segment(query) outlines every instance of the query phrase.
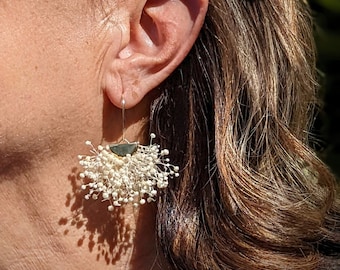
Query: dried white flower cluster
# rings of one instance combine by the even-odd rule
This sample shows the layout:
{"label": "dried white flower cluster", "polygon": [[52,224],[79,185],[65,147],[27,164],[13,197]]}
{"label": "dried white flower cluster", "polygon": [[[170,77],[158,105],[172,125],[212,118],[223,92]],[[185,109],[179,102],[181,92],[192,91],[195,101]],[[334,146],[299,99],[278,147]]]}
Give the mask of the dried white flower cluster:
{"label": "dried white flower cluster", "polygon": [[85,199],[92,199],[97,200],[101,194],[102,201],[108,200],[112,203],[108,206],[108,211],[113,211],[114,206],[120,206],[124,203],[131,203],[135,206],[154,201],[157,194],[156,188],[167,188],[169,178],[178,177],[179,166],[171,166],[169,158],[165,157],[170,153],[167,149],[160,150],[160,146],[151,142],[155,137],[155,133],[150,135],[151,140],[149,146],[144,146],[137,143],[126,143],[113,145],[104,147],[100,145],[95,149],[91,142],[87,140],[86,144],[91,146],[91,156],[81,155],[78,156],[80,165],[84,168],[84,172],[80,173],[80,178],[89,178],[90,182],[81,186],[83,190],[89,189],[88,193],[85,195]]}

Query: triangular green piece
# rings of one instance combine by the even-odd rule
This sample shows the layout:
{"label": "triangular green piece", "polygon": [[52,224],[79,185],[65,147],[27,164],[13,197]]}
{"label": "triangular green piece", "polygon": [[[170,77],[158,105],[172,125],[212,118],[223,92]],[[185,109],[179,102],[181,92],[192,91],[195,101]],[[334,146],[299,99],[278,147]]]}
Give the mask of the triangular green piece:
{"label": "triangular green piece", "polygon": [[137,149],[138,143],[127,143],[125,144],[116,144],[109,146],[111,151],[115,154],[122,157],[127,155],[128,154],[133,154]]}

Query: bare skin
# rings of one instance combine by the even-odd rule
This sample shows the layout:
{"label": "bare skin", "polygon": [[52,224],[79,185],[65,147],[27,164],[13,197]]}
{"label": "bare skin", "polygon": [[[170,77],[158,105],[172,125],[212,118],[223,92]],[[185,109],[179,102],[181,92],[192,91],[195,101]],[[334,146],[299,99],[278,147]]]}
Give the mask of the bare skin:
{"label": "bare skin", "polygon": [[0,269],[107,269],[160,269],[160,257],[155,245],[155,205],[149,205],[137,210],[128,206],[117,209],[112,213],[107,212],[107,204],[83,200],[83,195],[80,191],[79,168],[77,161],[77,154],[88,154],[89,148],[83,143],[89,139],[95,144],[105,144],[119,141],[122,135],[120,101],[124,95],[128,109],[126,137],[130,140],[144,142],[144,129],[152,97],[149,93],[175,69],[190,49],[197,36],[207,8],[207,1],[194,0],[189,6],[185,1],[106,1],[105,6],[94,7],[86,0],[5,0],[0,2],[0,151],[1,155],[0,166],[0,248]]}

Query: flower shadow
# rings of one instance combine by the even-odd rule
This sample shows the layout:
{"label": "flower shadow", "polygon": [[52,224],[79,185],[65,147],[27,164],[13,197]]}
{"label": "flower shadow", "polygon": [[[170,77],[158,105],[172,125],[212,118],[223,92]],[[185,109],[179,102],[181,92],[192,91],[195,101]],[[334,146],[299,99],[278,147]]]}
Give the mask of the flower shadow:
{"label": "flower shadow", "polygon": [[132,246],[133,231],[129,225],[124,222],[124,208],[115,208],[111,213],[106,209],[110,202],[104,202],[84,199],[85,192],[80,189],[81,182],[78,170],[75,166],[68,178],[69,182],[72,188],[72,192],[66,195],[66,199],[65,206],[70,209],[70,216],[60,218],[59,225],[65,227],[64,234],[67,235],[71,229],[83,230],[82,237],[77,242],[77,246],[81,247],[87,244],[88,250],[92,253],[96,253],[96,257],[97,261],[104,259],[107,265],[114,265],[127,251]]}

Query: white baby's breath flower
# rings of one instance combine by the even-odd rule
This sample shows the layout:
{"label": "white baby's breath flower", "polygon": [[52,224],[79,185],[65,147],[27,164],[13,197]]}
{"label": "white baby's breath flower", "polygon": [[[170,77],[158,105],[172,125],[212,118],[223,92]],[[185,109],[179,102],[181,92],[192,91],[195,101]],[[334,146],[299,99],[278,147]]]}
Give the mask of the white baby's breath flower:
{"label": "white baby's breath flower", "polygon": [[79,164],[85,169],[80,175],[81,178],[88,178],[90,182],[81,186],[82,190],[89,190],[84,199],[90,199],[97,200],[100,195],[103,202],[109,200],[111,202],[108,208],[109,211],[113,211],[115,206],[121,206],[122,204],[131,203],[135,206],[142,205],[148,202],[155,201],[157,194],[157,189],[167,188],[168,184],[168,179],[179,176],[179,167],[171,165],[168,156],[170,151],[167,149],[160,150],[160,146],[151,142],[155,138],[155,134],[150,134],[150,144],[146,146],[141,145],[138,143],[127,143],[103,146],[99,145],[96,149],[89,140],[85,144],[91,146],[91,156],[83,155],[79,155]]}

